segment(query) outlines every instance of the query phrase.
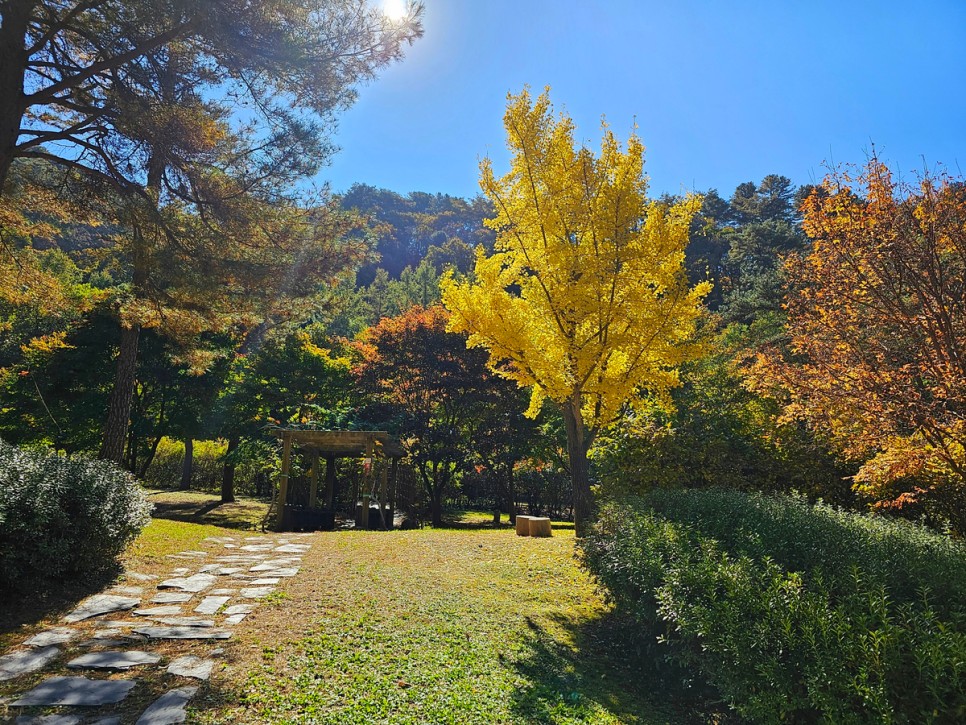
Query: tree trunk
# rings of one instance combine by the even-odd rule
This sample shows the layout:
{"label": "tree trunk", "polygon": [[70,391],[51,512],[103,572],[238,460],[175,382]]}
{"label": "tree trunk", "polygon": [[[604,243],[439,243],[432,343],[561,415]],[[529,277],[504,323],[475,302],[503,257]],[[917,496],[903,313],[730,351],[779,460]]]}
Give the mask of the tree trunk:
{"label": "tree trunk", "polygon": [[437,489],[432,492],[431,499],[431,523],[434,528],[439,528],[442,524],[442,491]]}
{"label": "tree trunk", "polygon": [[233,436],[229,438],[226,454],[226,459],[224,463],[221,490],[221,499],[222,503],[230,503],[235,501],[234,488],[234,482],[236,465],[231,457],[239,444],[239,436]]}
{"label": "tree trunk", "polygon": [[24,73],[27,61],[26,38],[30,18],[35,2],[21,0],[17,2],[4,2],[2,21],[0,25],[0,97],[3,101],[0,105],[0,196],[2,196],[5,183],[14,159],[14,150],[18,141],[25,108],[24,103]]}
{"label": "tree trunk", "polygon": [[511,524],[515,524],[516,519],[515,502],[515,484],[513,470],[513,464],[511,463],[508,467],[508,481],[507,486],[508,500],[507,500],[509,516],[509,520]]}
{"label": "tree trunk", "polygon": [[582,537],[589,533],[589,527],[593,514],[593,504],[589,478],[588,448],[591,442],[583,423],[579,406],[572,401],[562,405],[568,444],[568,453],[573,490],[573,500],[575,527],[575,536]]}
{"label": "tree trunk", "polygon": [[135,325],[130,327],[122,327],[114,387],[110,397],[102,445],[99,455],[101,459],[109,460],[122,464],[135,382],[140,328]]}
{"label": "tree trunk", "polygon": [[155,438],[144,461],[140,467],[137,476],[142,479],[146,476],[147,471],[152,463],[155,456],[161,440],[163,437],[163,430],[157,430],[158,435]]}
{"label": "tree trunk", "polygon": [[179,487],[180,490],[190,490],[191,486],[193,462],[193,439],[189,436],[184,439],[185,454],[184,455],[181,480]]}

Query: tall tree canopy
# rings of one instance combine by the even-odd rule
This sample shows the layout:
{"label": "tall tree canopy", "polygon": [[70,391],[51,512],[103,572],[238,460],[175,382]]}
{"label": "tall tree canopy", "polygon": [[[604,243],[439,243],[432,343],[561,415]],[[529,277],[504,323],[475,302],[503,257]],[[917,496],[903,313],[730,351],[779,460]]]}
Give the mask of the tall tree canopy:
{"label": "tall tree canopy", "polygon": [[[128,285],[117,301],[122,324],[114,392],[110,399],[101,455],[120,461],[131,401],[140,328],[165,324],[180,332],[196,333],[229,312],[239,324],[253,324],[277,295],[303,297],[345,266],[346,254],[333,243],[346,229],[329,213],[306,210],[292,194],[292,182],[315,171],[331,151],[328,139],[336,114],[352,102],[357,82],[372,78],[379,67],[401,56],[402,45],[420,35],[418,3],[403,22],[393,22],[362,0],[286,0],[282,2],[111,0],[5,0],[0,25],[0,187],[0,253],[13,254],[36,227],[24,209],[35,190],[77,179],[100,200],[125,269],[122,281]],[[62,170],[59,180],[48,172],[11,174],[16,160],[39,160]],[[32,279],[19,273],[10,288],[19,288]],[[29,268],[30,254],[21,255],[20,268]]]}
{"label": "tall tree canopy", "polygon": [[498,233],[493,255],[478,250],[474,281],[461,282],[451,277],[443,282],[443,301],[452,314],[450,329],[469,333],[468,345],[487,348],[496,371],[532,389],[531,412],[535,414],[545,396],[561,406],[567,429],[577,532],[584,535],[592,509],[587,453],[599,429],[614,420],[642,390],[666,399],[668,390],[677,384],[676,366],[695,355],[693,346],[688,345],[708,284],[688,287],[683,265],[690,223],[701,201],[693,197],[672,205],[647,200],[642,143],[635,134],[628,139],[626,152],[606,125],[599,155],[574,143],[574,123],[564,113],[555,118],[547,91],[534,101],[527,90],[510,98],[504,120],[512,157],[510,172],[497,178],[488,159],[481,164],[481,187],[496,209],[496,216],[485,223]]}
{"label": "tall tree canopy", "polygon": [[884,165],[874,158],[861,173],[835,172],[805,201],[804,229],[813,241],[808,254],[789,262],[788,273],[793,285],[787,301],[790,349],[761,356],[757,369],[758,385],[790,395],[788,411],[833,436],[847,454],[865,462],[855,481],[879,498],[890,482],[913,475],[920,483],[960,491],[955,511],[945,511],[962,531],[962,495],[966,493],[966,363],[963,347],[966,329],[966,192],[961,181],[926,177],[916,190],[897,185]]}

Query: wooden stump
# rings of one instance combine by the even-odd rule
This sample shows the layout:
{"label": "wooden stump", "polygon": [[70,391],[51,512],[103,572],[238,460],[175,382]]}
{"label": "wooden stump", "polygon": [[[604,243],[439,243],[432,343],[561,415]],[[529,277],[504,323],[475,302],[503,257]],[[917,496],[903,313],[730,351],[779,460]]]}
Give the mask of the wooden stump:
{"label": "wooden stump", "polygon": [[529,536],[534,537],[548,537],[552,536],[551,521],[548,517],[528,517],[529,531]]}
{"label": "wooden stump", "polygon": [[529,522],[531,518],[530,516],[518,515],[516,517],[516,534],[519,536],[530,536],[530,527]]}

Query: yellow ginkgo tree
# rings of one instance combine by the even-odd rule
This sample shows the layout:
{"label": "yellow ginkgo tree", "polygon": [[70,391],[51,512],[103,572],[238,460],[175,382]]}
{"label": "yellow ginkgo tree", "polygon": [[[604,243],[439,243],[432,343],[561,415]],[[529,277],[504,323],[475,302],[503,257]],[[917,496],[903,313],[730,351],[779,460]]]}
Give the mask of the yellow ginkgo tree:
{"label": "yellow ginkgo tree", "polygon": [[690,221],[701,201],[694,196],[672,204],[647,199],[642,143],[635,133],[623,148],[605,124],[600,153],[575,144],[573,121],[564,114],[555,114],[547,90],[534,100],[525,88],[519,95],[510,95],[504,120],[512,158],[510,172],[497,178],[488,159],[482,162],[480,185],[497,212],[486,224],[498,234],[492,255],[478,249],[473,279],[462,282],[450,276],[443,281],[443,303],[452,313],[449,330],[469,333],[468,345],[488,348],[492,369],[532,390],[530,413],[535,415],[546,397],[560,406],[566,424],[577,536],[584,534],[593,509],[588,470],[588,452],[598,431],[618,418],[644,394],[667,401],[669,390],[678,383],[677,366],[696,355],[696,346],[690,343],[708,284],[689,288],[683,265]]}

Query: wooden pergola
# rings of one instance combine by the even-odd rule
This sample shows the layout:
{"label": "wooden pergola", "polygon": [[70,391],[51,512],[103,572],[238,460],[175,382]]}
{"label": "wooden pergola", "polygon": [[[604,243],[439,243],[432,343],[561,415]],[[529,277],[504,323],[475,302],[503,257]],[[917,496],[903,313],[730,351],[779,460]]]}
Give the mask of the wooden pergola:
{"label": "wooden pergola", "polygon": [[[289,505],[289,482],[292,447],[296,445],[309,454],[310,463],[308,511],[331,514],[324,518],[334,523],[335,504],[338,484],[336,476],[336,459],[341,458],[364,458],[363,479],[358,483],[354,500],[358,501],[361,493],[361,509],[356,517],[356,525],[365,529],[369,528],[371,498],[377,499],[381,527],[392,530],[396,495],[399,459],[407,454],[397,439],[382,431],[335,431],[280,429],[272,432],[283,442],[282,467],[279,479],[278,504],[275,522],[275,530],[282,531],[293,528],[295,513]],[[323,458],[327,462],[321,506],[318,497],[320,463]],[[382,465],[377,486],[375,462],[377,458],[387,459],[388,465]]]}

